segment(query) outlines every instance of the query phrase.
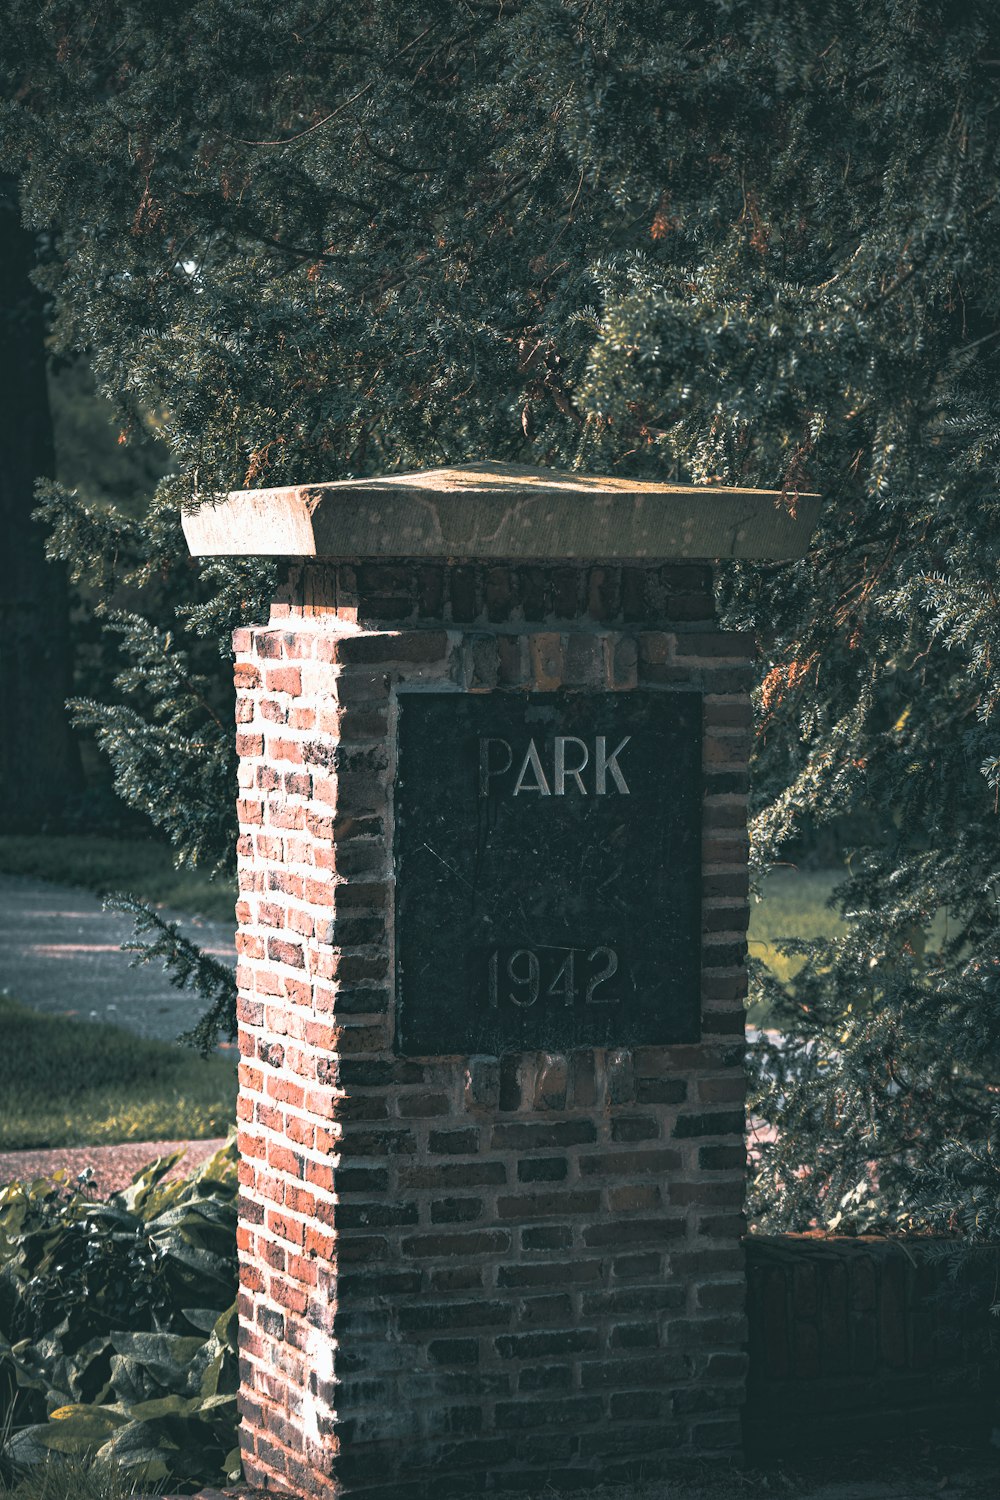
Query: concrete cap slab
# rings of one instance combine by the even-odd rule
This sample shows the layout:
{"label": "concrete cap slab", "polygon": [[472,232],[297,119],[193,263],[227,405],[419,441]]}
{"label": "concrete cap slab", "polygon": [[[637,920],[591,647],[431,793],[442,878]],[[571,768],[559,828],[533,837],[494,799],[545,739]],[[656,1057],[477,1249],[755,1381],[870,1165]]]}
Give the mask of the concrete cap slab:
{"label": "concrete cap slab", "polygon": [[820,511],[818,496],[726,487],[676,485],[495,463],[300,486],[231,492],[222,502],[185,511],[182,522],[191,553],[196,556],[272,556],[350,560],[401,558],[564,562],[734,558],[779,560],[804,557]]}

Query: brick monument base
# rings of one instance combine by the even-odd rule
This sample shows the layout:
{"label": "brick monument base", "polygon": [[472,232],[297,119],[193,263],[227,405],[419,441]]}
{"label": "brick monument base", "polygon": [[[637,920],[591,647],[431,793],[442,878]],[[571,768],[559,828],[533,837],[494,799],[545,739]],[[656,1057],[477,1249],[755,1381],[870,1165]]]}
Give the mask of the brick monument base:
{"label": "brick monument base", "polygon": [[[410,560],[297,560],[268,624],[236,632],[239,767],[240,1295],[244,1467],[250,1483],[302,1496],[417,1494],[633,1480],[668,1475],[680,1457],[737,1450],[745,1377],[743,1030],[751,639],[715,628],[710,565],[682,560],[566,565],[541,562],[425,558],[409,533]],[[645,873],[628,864],[661,801],[670,824],[673,768],[642,754],[642,724],[668,724],[683,698],[698,790],[658,868],[648,868],[652,915],[637,916]],[[522,837],[531,908],[509,944],[474,891],[505,828]],[[466,773],[461,730],[420,739],[450,708],[486,717]],[[417,776],[453,775],[458,792],[427,811],[436,833],[406,789]],[[611,714],[639,714],[612,743]],[[638,802],[646,773],[659,801]],[[691,829],[700,835],[700,856],[684,853]],[[537,825],[541,876],[529,870]],[[550,734],[564,712],[575,733]]]}

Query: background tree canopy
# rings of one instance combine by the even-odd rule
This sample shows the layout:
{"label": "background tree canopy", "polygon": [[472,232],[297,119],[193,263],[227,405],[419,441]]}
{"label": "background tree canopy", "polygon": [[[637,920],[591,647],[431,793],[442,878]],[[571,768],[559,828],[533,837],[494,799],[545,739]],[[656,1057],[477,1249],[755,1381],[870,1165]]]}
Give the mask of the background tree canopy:
{"label": "background tree canopy", "polygon": [[230,731],[215,649],[236,622],[258,615],[266,570],[187,561],[178,508],[232,487],[302,482],[487,457],[663,478],[820,490],[827,504],[810,560],[793,566],[732,566],[722,587],[729,620],[757,628],[762,648],[754,852],[764,865],[824,820],[852,828],[856,844],[840,894],[848,935],[811,953],[791,992],[771,996],[782,1027],[804,1041],[768,1058],[756,1108],[782,1125],[758,1167],[758,1211],[764,1223],[960,1223],[973,1232],[1000,1230],[993,1143],[1000,1030],[998,923],[1000,427],[998,245],[1000,18],[992,1],[869,0],[661,3],[656,0],[382,0],[348,6],[232,0],[65,5],[9,0],[2,57],[4,170],[19,177],[24,219],[57,245],[36,273],[53,299],[57,347],[86,350],[127,431],[154,410],[176,466],[142,519],[98,510],[59,488],[45,491],[52,552],[109,591],[122,580],[157,586],[148,615],[113,619],[129,660],[117,703],[80,705],[112,756],[121,792],[167,829],[184,859],[225,863],[233,842]]}

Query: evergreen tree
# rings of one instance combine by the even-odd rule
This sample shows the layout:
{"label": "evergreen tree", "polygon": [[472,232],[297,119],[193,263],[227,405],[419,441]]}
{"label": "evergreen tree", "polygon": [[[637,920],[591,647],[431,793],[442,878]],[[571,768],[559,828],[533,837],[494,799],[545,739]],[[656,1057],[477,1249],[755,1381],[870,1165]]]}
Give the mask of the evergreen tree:
{"label": "evergreen tree", "polygon": [[842,941],[813,950],[791,990],[769,994],[782,1027],[805,1041],[766,1060],[755,1109],[780,1127],[756,1174],[761,1222],[960,1223],[976,1232],[1000,1230],[993,1143],[1000,1034],[1000,944],[997,930],[1000,620],[997,604],[1000,304],[997,269],[1000,21],[991,0],[829,0],[823,7],[789,0],[464,0],[369,0],[353,7],[205,0],[154,8],[128,0],[72,7],[8,0],[2,140],[31,224],[58,226],[60,256],[44,273],[63,348],[90,347],[100,382],[127,422],[156,407],[176,465],[145,519],[101,517],[62,489],[46,500],[54,553],[94,576],[166,580],[173,615],[112,621],[134,666],[120,684],[126,701],[82,708],[104,737],[124,794],[162,822],[183,857],[224,864],[232,847],[230,733],[210,691],[209,650],[259,610],[268,579],[253,565],[190,567],[179,535],[178,509],[234,487],[303,482],[485,457],[675,479],[819,490],[827,502],[810,560],[793,566],[732,566],[723,581],[727,620],[757,629],[762,647],[754,855],[763,869],[807,827],[844,819],[863,832],[837,900],[851,918]]}
{"label": "evergreen tree", "polygon": [[80,783],[80,760],[65,708],[72,672],[66,571],[60,562],[46,562],[44,528],[33,518],[36,480],[52,476],[55,461],[46,376],[44,299],[29,277],[36,260],[35,236],[20,223],[16,180],[0,174],[0,452],[4,457],[0,470],[0,643],[0,772],[6,803],[5,828],[32,827],[56,818]]}

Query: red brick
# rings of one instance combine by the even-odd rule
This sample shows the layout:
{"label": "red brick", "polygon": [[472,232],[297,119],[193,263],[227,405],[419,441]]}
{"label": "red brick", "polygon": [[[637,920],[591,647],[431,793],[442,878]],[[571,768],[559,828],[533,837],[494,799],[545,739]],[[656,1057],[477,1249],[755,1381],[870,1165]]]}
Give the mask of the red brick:
{"label": "red brick", "polygon": [[335,1253],[336,1243],[334,1235],[318,1224],[311,1223],[306,1226],[304,1237],[304,1246],[307,1253],[316,1256],[325,1261],[332,1261]]}
{"label": "red brick", "polygon": [[288,914],[287,925],[289,929],[305,937],[311,937],[315,929],[315,922],[313,916],[306,910],[299,908],[292,908]]}
{"label": "red brick", "polygon": [[[269,1293],[273,1301],[293,1312],[303,1313],[308,1304],[308,1295],[302,1288],[283,1278],[271,1276],[269,1288]],[[296,1430],[290,1427],[290,1431]]]}
{"label": "red brick", "polygon": [[[305,1091],[301,1085],[288,1078],[271,1076],[266,1079],[266,1089],[267,1095],[281,1102],[291,1105],[296,1108],[301,1108],[306,1098]],[[314,1108],[310,1103],[309,1108]]]}
{"label": "red brick", "polygon": [[254,972],[253,979],[253,987],[256,993],[271,996],[280,996],[283,992],[283,983],[281,977],[272,971],[259,971]]}
{"label": "red brick", "polygon": [[269,1209],[266,1215],[266,1222],[268,1230],[280,1239],[292,1244],[300,1245],[304,1244],[304,1226],[301,1221]]}
{"label": "red brick", "polygon": [[305,1177],[308,1182],[328,1192],[334,1191],[335,1186],[334,1171],[333,1167],[326,1163],[307,1160],[305,1164]]}
{"label": "red brick", "polygon": [[268,957],[277,962],[300,968],[304,967],[305,961],[302,946],[276,938],[269,938],[268,943]]}
{"label": "red brick", "polygon": [[237,1000],[237,1015],[238,1019],[250,1025],[257,1026],[261,1025],[263,1020],[263,1003],[253,999],[244,994],[239,996]]}
{"label": "red brick", "polygon": [[300,741],[270,737],[266,742],[266,754],[269,759],[276,761],[301,764],[303,760],[303,749]]}
{"label": "red brick", "polygon": [[291,1211],[301,1215],[308,1219],[315,1215],[317,1202],[315,1194],[307,1189],[294,1184],[286,1184],[284,1204]]}
{"label": "red brick", "polygon": [[303,1176],[304,1165],[302,1157],[277,1141],[270,1141],[267,1146],[267,1162],[274,1169],[299,1178]]}
{"label": "red brick", "polygon": [[268,668],[264,674],[264,690],[269,693],[280,693],[295,697],[300,696],[302,691],[301,670],[296,667]]}
{"label": "red brick", "polygon": [[318,1284],[319,1274],[315,1257],[309,1254],[309,1237],[307,1231],[305,1247],[307,1253],[303,1255],[289,1253],[287,1257],[287,1272],[290,1277],[304,1286],[312,1287]]}
{"label": "red brick", "polygon": [[700,1101],[708,1103],[742,1103],[746,1092],[746,1083],[741,1069],[737,1076],[730,1078],[711,1078],[699,1081],[697,1085],[698,1097]]}
{"label": "red brick", "polygon": [[612,1213],[646,1211],[656,1208],[660,1205],[661,1195],[659,1187],[655,1185],[628,1185],[608,1188],[608,1206]]}
{"label": "red brick", "polygon": [[303,891],[304,899],[314,906],[332,907],[335,900],[335,894],[338,889],[333,882],[307,878],[304,883]]}

